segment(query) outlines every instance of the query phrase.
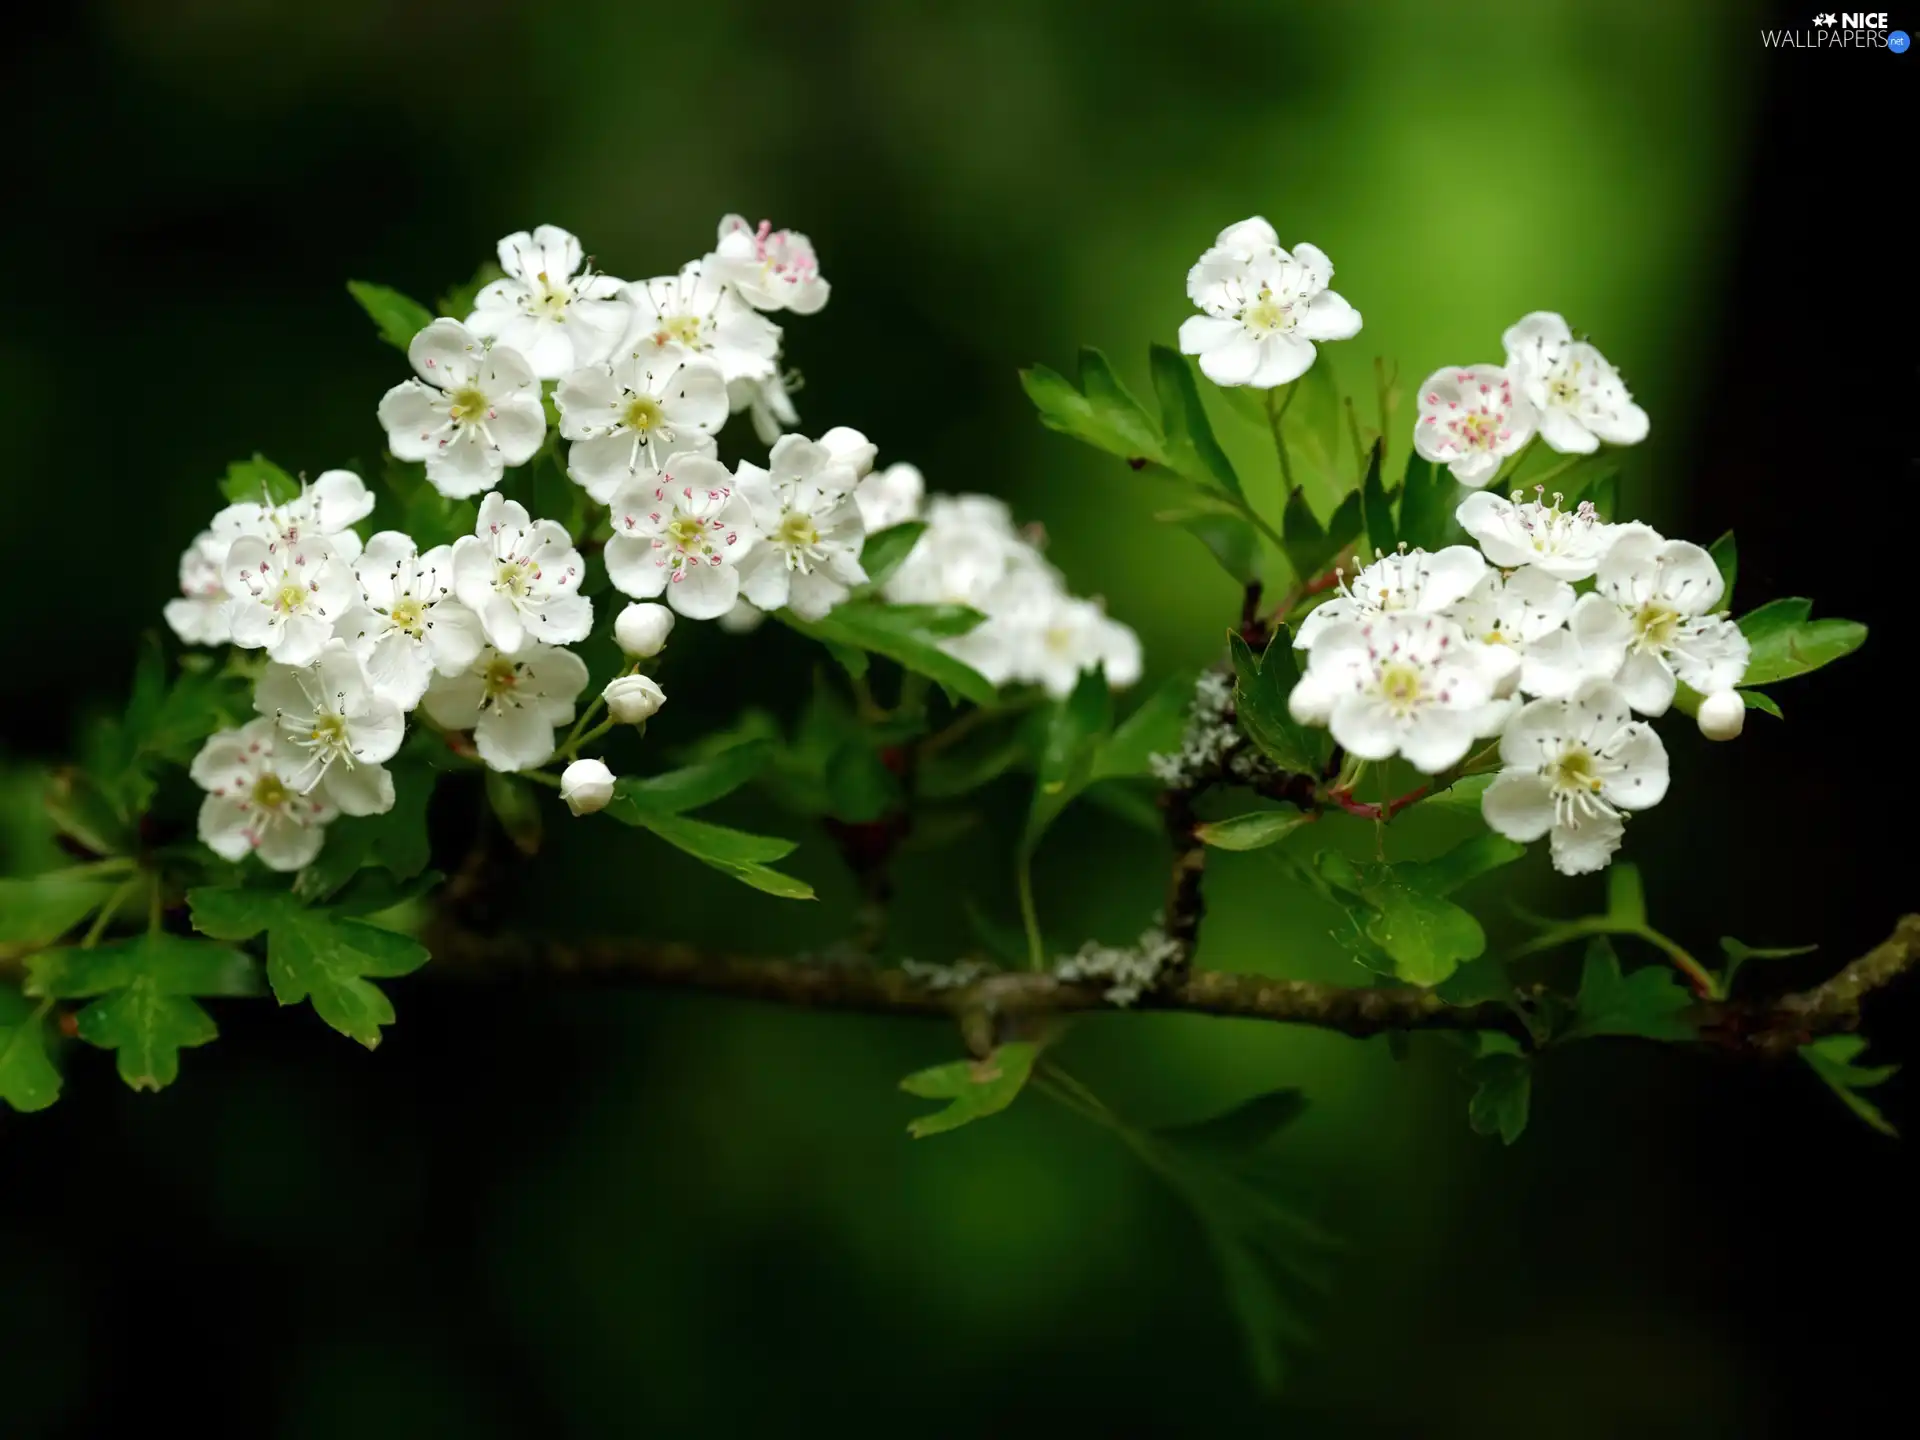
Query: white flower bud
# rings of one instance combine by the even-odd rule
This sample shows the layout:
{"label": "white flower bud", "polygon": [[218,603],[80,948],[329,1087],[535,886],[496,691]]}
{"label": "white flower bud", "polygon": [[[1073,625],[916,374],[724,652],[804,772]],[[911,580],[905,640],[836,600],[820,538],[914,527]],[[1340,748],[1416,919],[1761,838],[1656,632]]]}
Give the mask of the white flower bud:
{"label": "white flower bud", "polygon": [[1696,720],[1702,734],[1710,740],[1721,741],[1734,739],[1742,733],[1746,709],[1744,698],[1735,690],[1725,689],[1704,697],[1697,711]]}
{"label": "white flower bud", "polygon": [[675,622],[672,611],[658,603],[642,602],[627,605],[616,618],[614,633],[617,644],[624,653],[634,658],[652,658],[663,649]]}
{"label": "white flower bud", "polygon": [[849,427],[840,426],[831,428],[821,436],[818,443],[830,453],[836,463],[850,467],[857,479],[868,475],[877,454],[877,447],[862,433]]}
{"label": "white flower bud", "polygon": [[606,686],[603,696],[613,721],[624,724],[640,724],[659,711],[666,699],[664,692],[654,680],[644,675],[618,676]]}
{"label": "white flower bud", "polygon": [[613,797],[615,778],[607,766],[597,759],[577,759],[567,766],[561,777],[560,795],[575,816],[592,813],[603,809]]}

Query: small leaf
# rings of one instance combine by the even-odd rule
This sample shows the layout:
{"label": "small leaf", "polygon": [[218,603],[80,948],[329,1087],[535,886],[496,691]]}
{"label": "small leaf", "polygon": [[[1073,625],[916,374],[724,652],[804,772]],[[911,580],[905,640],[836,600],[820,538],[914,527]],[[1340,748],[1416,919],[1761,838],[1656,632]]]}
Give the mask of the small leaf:
{"label": "small leaf", "polygon": [[1866,1041],[1858,1035],[1843,1034],[1825,1037],[1801,1048],[1798,1054],[1855,1114],[1873,1129],[1886,1136],[1898,1138],[1898,1131],[1879,1109],[1858,1092],[1883,1084],[1897,1072],[1898,1066],[1862,1067],[1853,1063],[1866,1047]]}
{"label": "small leaf", "polygon": [[950,693],[980,705],[991,704],[997,697],[997,687],[976,671],[938,648],[938,640],[965,633],[984,618],[964,607],[887,605],[871,599],[856,598],[840,605],[820,621],[803,621],[788,611],[779,612],[783,623],[832,647],[882,655],[908,669],[933,679]]}
{"label": "small leaf", "polygon": [[231,462],[220,484],[221,492],[231,503],[284,504],[298,497],[301,488],[298,479],[257,452],[251,459]]}
{"label": "small leaf", "polygon": [[1151,346],[1150,359],[1153,384],[1161,412],[1167,466],[1191,481],[1214,485],[1237,497],[1243,494],[1238,476],[1217,441],[1205,411],[1189,359],[1169,346],[1158,344]]}
{"label": "small leaf", "polygon": [[1393,960],[1395,976],[1411,984],[1429,988],[1447,979],[1461,962],[1477,957],[1485,950],[1485,933],[1476,918],[1454,903],[1389,880],[1370,886],[1366,898],[1378,913],[1365,927],[1365,935]]}
{"label": "small leaf", "polygon": [[1737,691],[1741,696],[1747,708],[1761,711],[1779,719],[1785,718],[1776,701],[1762,691],[1743,688]]}
{"label": "small leaf", "polygon": [[1803,598],[1777,599],[1739,618],[1739,626],[1750,642],[1752,654],[1740,686],[1755,686],[1795,677],[1816,670],[1856,650],[1866,639],[1868,627],[1853,621],[1838,619],[1810,620],[1811,601]]}
{"label": "small leaf", "polygon": [[1081,353],[1081,385],[1077,387],[1049,367],[1037,365],[1021,372],[1022,385],[1039,412],[1043,425],[1125,459],[1164,463],[1167,457],[1158,427],[1135,398],[1119,382],[1099,351],[1085,348]]}
{"label": "small leaf", "polygon": [[1287,707],[1288,698],[1300,675],[1289,632],[1284,625],[1277,627],[1262,657],[1257,659],[1238,633],[1230,637],[1230,650],[1236,676],[1235,705],[1239,727],[1263,754],[1284,770],[1292,773],[1317,775],[1322,765],[1324,738],[1295,722]]}
{"label": "small leaf", "polygon": [[528,857],[538,854],[543,836],[543,823],[538,796],[532,784],[521,777],[489,768],[485,773],[485,790],[490,808],[516,850]]}
{"label": "small leaf", "polygon": [[1752,947],[1733,937],[1720,937],[1719,944],[1726,958],[1726,963],[1719,978],[1720,993],[1724,995],[1730,993],[1735,977],[1743,965],[1750,960],[1788,958],[1814,953],[1819,947],[1814,944],[1785,947]]}
{"label": "small leaf", "polygon": [[1401,881],[1412,888],[1432,895],[1445,895],[1479,876],[1518,860],[1527,853],[1524,845],[1491,831],[1485,831],[1438,857],[1426,861],[1401,863],[1394,868]]}
{"label": "small leaf", "polygon": [[0,945],[33,947],[52,943],[85,920],[113,894],[119,882],[54,876],[21,878],[0,878]]}
{"label": "small leaf", "polygon": [[616,783],[616,806],[622,799],[655,813],[676,814],[708,805],[735,792],[758,777],[773,759],[778,746],[771,740],[755,739],[735,744],[693,764],[649,777],[622,776]]}
{"label": "small leaf", "polygon": [[1185,673],[1169,677],[1116,728],[1096,757],[1093,775],[1094,780],[1121,778],[1151,778],[1151,756],[1178,751],[1182,743],[1195,692],[1195,678]]}
{"label": "small leaf", "polygon": [[1737,547],[1733,531],[1727,531],[1707,549],[1723,580],[1723,593],[1719,604],[1721,608],[1730,608],[1737,576],[1738,564]]}
{"label": "small leaf", "polygon": [[1206,845],[1230,851],[1245,851],[1263,848],[1276,843],[1315,818],[1292,807],[1284,809],[1253,812],[1199,825],[1194,832]]}
{"label": "small leaf", "polygon": [[1393,553],[1398,538],[1393,511],[1393,495],[1386,490],[1382,478],[1384,439],[1374,441],[1361,491],[1367,549]]}
{"label": "small leaf", "polygon": [[1469,1122],[1474,1132],[1483,1135],[1498,1135],[1506,1145],[1512,1145],[1524,1131],[1530,1115],[1531,1063],[1526,1057],[1514,1054],[1496,1053],[1478,1057],[1468,1069],[1468,1077],[1475,1087],[1469,1106]]}
{"label": "small leaf", "polygon": [[414,336],[434,321],[434,315],[419,303],[389,287],[363,281],[350,281],[346,288],[374,322],[382,339],[406,354]]}
{"label": "small leaf", "polygon": [[57,1100],[63,1079],[48,1056],[42,1022],[44,1010],[27,1007],[16,993],[0,988],[0,1096],[13,1110],[28,1113],[45,1109]]}
{"label": "small leaf", "polygon": [[877,588],[887,580],[905,559],[925,532],[927,523],[920,521],[906,521],[865,536],[860,559],[870,585]]}
{"label": "small leaf", "polygon": [[361,870],[378,866],[399,879],[410,879],[424,871],[432,855],[427,812],[438,775],[419,758],[395,761],[390,767],[396,797],[391,809],[378,815],[339,818],[328,826],[320,855],[296,876],[295,891],[303,899],[322,900],[336,893]]}
{"label": "small leaf", "polygon": [[913,1120],[907,1128],[915,1139],[952,1130],[1002,1111],[1011,1105],[1027,1082],[1040,1050],[1031,1042],[1012,1042],[999,1046],[984,1060],[957,1061],[916,1072],[900,1081],[900,1088],[910,1094],[925,1099],[944,1099],[950,1102],[943,1110]]}
{"label": "small leaf", "polygon": [[1605,937],[1593,937],[1588,946],[1569,1039],[1609,1035],[1676,1041],[1696,1039],[1696,1028],[1683,1017],[1693,1004],[1691,995],[1665,966],[1644,967],[1624,976],[1613,948]]}
{"label": "small leaf", "polygon": [[670,844],[715,869],[760,891],[782,898],[813,899],[812,889],[804,882],[769,868],[769,863],[785,857],[797,847],[795,842],[775,837],[760,836],[665,811],[655,811],[616,791],[616,800],[605,812],[622,822],[647,829]]}
{"label": "small leaf", "polygon": [[1492,773],[1461,777],[1445,789],[1426,796],[1416,803],[1423,812],[1436,812],[1470,814],[1476,817],[1482,816],[1482,798],[1495,777]]}
{"label": "small leaf", "polygon": [[857,824],[870,823],[901,809],[903,798],[899,779],[887,766],[868,737],[863,735],[850,738],[829,755],[824,771],[829,811],[836,819]]}
{"label": "small leaf", "polygon": [[1397,540],[1411,547],[1433,551],[1453,544],[1467,542],[1468,538],[1455,519],[1456,510],[1467,492],[1455,480],[1450,470],[1410,454],[1402,484]]}
{"label": "small leaf", "polygon": [[1303,1091],[1296,1089],[1278,1089],[1251,1098],[1218,1115],[1203,1120],[1159,1129],[1156,1137],[1196,1153],[1235,1157],[1260,1148],[1303,1113],[1308,1103]]}

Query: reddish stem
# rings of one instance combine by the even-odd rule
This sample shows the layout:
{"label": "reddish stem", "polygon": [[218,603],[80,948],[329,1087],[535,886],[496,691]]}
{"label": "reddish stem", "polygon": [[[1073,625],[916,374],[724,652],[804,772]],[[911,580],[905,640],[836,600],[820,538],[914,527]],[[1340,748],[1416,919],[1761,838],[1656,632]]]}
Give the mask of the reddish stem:
{"label": "reddish stem", "polygon": [[1390,820],[1397,814],[1423,797],[1430,788],[1426,783],[1383,804],[1360,802],[1353,799],[1350,793],[1344,790],[1330,791],[1328,797],[1346,812],[1365,819],[1376,820]]}

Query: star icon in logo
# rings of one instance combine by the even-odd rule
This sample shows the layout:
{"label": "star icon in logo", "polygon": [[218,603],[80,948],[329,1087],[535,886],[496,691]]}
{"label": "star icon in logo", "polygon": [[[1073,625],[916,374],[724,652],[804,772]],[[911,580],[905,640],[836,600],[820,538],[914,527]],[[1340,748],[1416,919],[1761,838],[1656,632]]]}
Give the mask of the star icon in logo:
{"label": "star icon in logo", "polygon": [[1836,22],[1836,16],[1830,11],[1814,15],[1812,23],[1817,26],[1833,26]]}

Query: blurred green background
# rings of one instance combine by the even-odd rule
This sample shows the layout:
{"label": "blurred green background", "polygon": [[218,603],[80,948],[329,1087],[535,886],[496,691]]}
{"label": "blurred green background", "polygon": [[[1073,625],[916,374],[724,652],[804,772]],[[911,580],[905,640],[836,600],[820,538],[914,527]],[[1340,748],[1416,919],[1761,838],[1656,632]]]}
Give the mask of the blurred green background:
{"label": "blurred green background", "polygon": [[[1381,353],[1411,382],[1439,365],[1497,358],[1500,330],[1528,309],[1560,309],[1621,367],[1655,424],[1627,472],[1641,514],[1699,539],[1740,531],[1743,599],[1806,592],[1877,627],[1864,655],[1784,696],[1791,722],[1712,748],[1674,724],[1675,799],[1633,826],[1657,921],[1692,944],[1823,942],[1830,965],[1877,939],[1913,890],[1892,809],[1816,822],[1852,801],[1859,765],[1834,749],[1908,638],[1857,561],[1870,529],[1828,509],[1816,550],[1798,505],[1808,488],[1911,483],[1911,459],[1833,397],[1913,369],[1859,297],[1898,259],[1872,156],[1821,137],[1912,133],[1895,58],[1763,54],[1754,5],[1546,1],[1479,11],[1406,3],[698,5],[117,0],[39,17],[9,58],[5,486],[21,560],[6,629],[6,755],[58,758],[77,717],[116,698],[227,462],[256,449],[307,473],[379,455],[374,403],[405,372],[343,292],[354,276],[430,298],[468,276],[501,234],[548,220],[577,231],[605,270],[639,279],[701,254],[729,209],[808,231],[836,288],[825,313],[787,326],[806,429],[851,423],[944,490],[990,490],[1047,527],[1054,559],[1145,638],[1150,679],[1211,660],[1237,595],[1188,537],[1154,523],[1152,485],[1035,424],[1013,372],[1099,344],[1134,382],[1186,313],[1183,273],[1221,226],[1255,212],[1328,251],[1367,328],[1331,354],[1354,387]],[[899,1076],[960,1052],[939,1026],[796,1014],[663,994],[463,986],[427,973],[394,987],[402,1019],[378,1054],[363,1054],[303,1012],[220,1006],[223,1035],[160,1097],[129,1095],[100,1056],[70,1055],[67,1099],[45,1115],[0,1120],[0,1435],[123,1434],[164,1414],[217,1434],[388,1436],[740,1432],[797,1424],[932,1434],[1058,1429],[1442,1436],[1789,1435],[1873,1401],[1888,1345],[1847,1311],[1912,1285],[1911,1245],[1868,1257],[1855,1217],[1911,1208],[1905,1162],[1803,1076],[1618,1045],[1556,1055],[1535,1089],[1535,1126],[1511,1152],[1468,1133],[1457,1063],[1443,1050],[1159,1016],[1083,1024],[1064,1058],[1121,1111],[1150,1122],[1196,1117],[1276,1085],[1304,1086],[1314,1104],[1284,1142],[1293,1199],[1346,1240],[1334,1293],[1309,1307],[1319,1336],[1277,1403],[1254,1393],[1203,1237],[1177,1202],[1109,1139],[1031,1095],[994,1123],[913,1144]],[[817,837],[796,858],[825,903],[803,908],[746,893],[634,834],[557,823],[539,920],[785,950],[829,940],[852,889]],[[1040,859],[1042,911],[1059,941],[1132,936],[1161,886],[1158,846],[1089,810],[1062,821]],[[1321,909],[1254,854],[1214,866],[1206,964],[1350,979]],[[813,659],[783,634],[739,640],[681,632],[646,765],[758,698],[795,709]],[[1012,918],[1005,845],[1019,786],[993,797],[989,831],[901,868],[901,932],[932,959],[951,947],[960,896]],[[30,792],[7,794],[9,866],[37,858]],[[1529,866],[1532,903],[1572,912],[1594,895]],[[1261,438],[1232,437],[1257,477]]]}

